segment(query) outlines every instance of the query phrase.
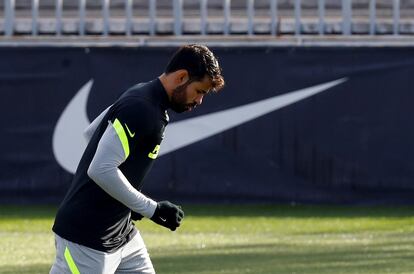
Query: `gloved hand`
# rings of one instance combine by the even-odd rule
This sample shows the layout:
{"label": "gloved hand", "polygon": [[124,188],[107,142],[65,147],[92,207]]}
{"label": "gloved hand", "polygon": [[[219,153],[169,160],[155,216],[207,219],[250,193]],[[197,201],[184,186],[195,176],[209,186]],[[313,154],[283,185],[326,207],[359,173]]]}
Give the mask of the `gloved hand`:
{"label": "gloved hand", "polygon": [[181,222],[184,217],[184,213],[182,209],[178,206],[168,201],[162,201],[157,203],[157,207],[155,211],[153,216],[151,218],[152,221],[160,225],[170,229],[171,231],[175,231],[177,227],[179,227]]}

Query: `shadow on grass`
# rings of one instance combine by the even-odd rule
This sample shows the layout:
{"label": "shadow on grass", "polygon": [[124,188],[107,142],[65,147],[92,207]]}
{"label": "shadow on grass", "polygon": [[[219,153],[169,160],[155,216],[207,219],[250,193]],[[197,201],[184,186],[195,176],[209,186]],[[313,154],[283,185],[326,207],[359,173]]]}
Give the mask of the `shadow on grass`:
{"label": "shadow on grass", "polygon": [[10,265],[12,266],[5,265],[7,266],[0,266],[0,273],[3,274],[42,274],[49,273],[51,266],[52,265],[46,264],[29,264],[31,265],[20,266]]}
{"label": "shadow on grass", "polygon": [[21,219],[51,219],[55,217],[57,210],[57,206],[46,206],[48,205],[41,206],[37,205],[33,206],[26,205],[24,206],[20,205],[16,206],[10,205],[0,205],[0,218]]}
{"label": "shadow on grass", "polygon": [[230,204],[228,205],[195,205],[183,206],[187,216],[206,217],[263,217],[286,218],[359,218],[363,217],[372,218],[378,218],[382,217],[389,218],[414,217],[414,206],[394,206],[390,207],[382,206],[358,206],[318,205],[238,205]]}
{"label": "shadow on grass", "polygon": [[[318,205],[242,205],[233,204],[225,205],[190,205],[183,205],[186,216],[201,217],[262,217],[285,218],[362,218],[395,218],[414,217],[414,206],[358,206]],[[56,206],[8,206],[0,206],[0,218],[7,218],[43,219],[54,218],[57,210]]]}

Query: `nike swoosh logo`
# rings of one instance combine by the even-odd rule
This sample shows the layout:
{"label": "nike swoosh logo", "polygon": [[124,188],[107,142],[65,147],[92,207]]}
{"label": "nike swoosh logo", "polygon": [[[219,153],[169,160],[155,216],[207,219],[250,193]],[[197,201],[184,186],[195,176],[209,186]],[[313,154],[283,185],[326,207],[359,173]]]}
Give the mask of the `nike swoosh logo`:
{"label": "nike swoosh logo", "polygon": [[[245,123],[279,109],[310,97],[345,82],[348,78],[344,78],[333,81],[298,90],[241,106],[196,117],[173,123],[166,128],[165,137],[158,155],[161,156],[197,142],[229,129]],[[57,123],[53,136],[53,151],[56,159],[60,166],[71,173],[75,173],[76,169],[87,143],[82,134],[83,130],[90,124],[86,111],[88,96],[93,84],[93,79],[85,84],[67,105]]]}
{"label": "nike swoosh logo", "polygon": [[197,117],[174,123],[166,128],[165,133],[165,138],[163,141],[160,152],[160,156],[171,152],[199,141],[247,122],[294,103],[331,88],[346,81],[347,77],[334,81],[314,86],[291,92],[245,105]]}
{"label": "nike swoosh logo", "polygon": [[133,133],[130,131],[127,125],[128,124],[124,124],[128,132],[128,133],[132,139],[135,135],[135,132]]}

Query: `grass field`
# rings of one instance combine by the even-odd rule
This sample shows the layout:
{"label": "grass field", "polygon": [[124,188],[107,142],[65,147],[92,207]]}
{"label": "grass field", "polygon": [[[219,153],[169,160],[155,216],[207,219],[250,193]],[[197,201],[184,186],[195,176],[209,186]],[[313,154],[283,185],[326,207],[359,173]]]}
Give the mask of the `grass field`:
{"label": "grass field", "polygon": [[[252,273],[376,273],[414,273],[414,207],[345,207],[323,206],[244,206],[231,205],[227,206],[184,206],[187,215],[181,228],[176,232],[170,232],[146,220],[137,223],[149,250],[158,274],[169,273],[213,273],[235,274]],[[54,258],[54,246],[51,228],[56,208],[52,207],[32,206],[28,207],[0,206],[0,273],[47,273]]]}

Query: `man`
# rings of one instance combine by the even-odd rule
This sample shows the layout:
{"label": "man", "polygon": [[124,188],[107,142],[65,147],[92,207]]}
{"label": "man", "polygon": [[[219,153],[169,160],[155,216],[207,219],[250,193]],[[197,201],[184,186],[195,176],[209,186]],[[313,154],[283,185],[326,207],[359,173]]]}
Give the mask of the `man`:
{"label": "man", "polygon": [[56,259],[50,272],[54,274],[71,273],[94,274],[103,273],[155,273],[143,240],[131,220],[146,217],[158,224],[174,231],[178,228],[185,214],[180,207],[167,201],[156,202],[141,193],[142,181],[158,154],[164,131],[169,119],[166,109],[170,108],[177,112],[190,111],[202,103],[204,95],[210,92],[220,90],[224,84],[221,69],[214,55],[207,47],[199,45],[188,45],[180,48],[173,56],[162,75],[152,81],[134,86],[121,95],[119,99],[96,118],[84,133],[90,141],[80,162],[70,188],[58,210],[53,228],[56,241]]}

